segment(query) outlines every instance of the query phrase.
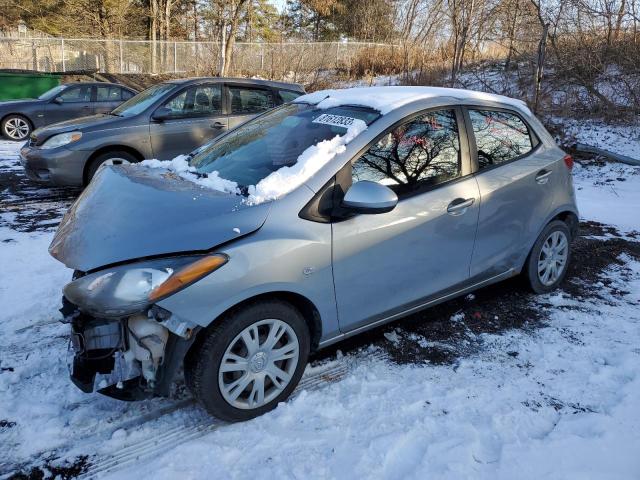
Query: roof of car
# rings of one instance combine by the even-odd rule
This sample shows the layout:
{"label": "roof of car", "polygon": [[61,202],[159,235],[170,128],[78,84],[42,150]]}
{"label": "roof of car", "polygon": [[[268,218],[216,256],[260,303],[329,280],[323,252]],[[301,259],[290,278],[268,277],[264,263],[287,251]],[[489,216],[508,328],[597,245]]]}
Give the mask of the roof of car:
{"label": "roof of car", "polygon": [[472,100],[491,101],[514,107],[521,111],[530,112],[524,101],[500,95],[468,90],[438,87],[410,86],[387,86],[385,87],[360,87],[354,88],[321,90],[298,97],[294,103],[304,103],[317,104],[319,108],[328,108],[345,105],[354,105],[372,108],[384,114],[415,101],[434,98],[447,97],[462,100]]}
{"label": "roof of car", "polygon": [[64,84],[64,86],[77,85],[86,85],[109,86],[115,86],[128,89],[134,91],[134,89],[126,85],[110,82],[98,82],[94,81],[88,82],[77,81],[75,82],[68,82]]}
{"label": "roof of car", "polygon": [[303,86],[296,83],[292,83],[259,79],[225,77],[224,77],[195,77],[191,78],[188,78],[169,80],[165,83],[185,84],[194,83],[199,83],[203,81],[225,82],[260,85],[280,88],[283,89],[291,89],[300,91],[304,91]]}

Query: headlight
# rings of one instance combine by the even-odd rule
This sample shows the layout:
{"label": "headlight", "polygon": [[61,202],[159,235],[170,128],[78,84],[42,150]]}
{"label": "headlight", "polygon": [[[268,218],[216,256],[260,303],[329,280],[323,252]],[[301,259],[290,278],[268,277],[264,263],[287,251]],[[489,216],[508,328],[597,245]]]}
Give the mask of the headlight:
{"label": "headlight", "polygon": [[53,136],[44,142],[44,144],[39,148],[44,149],[50,149],[62,146],[78,141],[82,136],[81,132],[76,131],[74,132],[69,132],[56,135]]}
{"label": "headlight", "polygon": [[221,254],[212,255],[168,258],[110,268],[87,275],[64,286],[64,296],[82,310],[97,316],[116,317],[124,316],[139,312],[152,303],[175,293],[219,268],[228,261],[228,256]]}

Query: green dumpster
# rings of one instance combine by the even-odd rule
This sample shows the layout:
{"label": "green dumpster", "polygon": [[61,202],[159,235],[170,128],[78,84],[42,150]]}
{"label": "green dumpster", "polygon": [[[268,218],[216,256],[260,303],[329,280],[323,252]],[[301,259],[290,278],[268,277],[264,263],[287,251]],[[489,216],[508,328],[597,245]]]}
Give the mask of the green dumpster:
{"label": "green dumpster", "polygon": [[27,98],[36,98],[46,91],[60,84],[60,77],[53,75],[42,73],[22,73],[0,72],[0,100],[7,100]]}

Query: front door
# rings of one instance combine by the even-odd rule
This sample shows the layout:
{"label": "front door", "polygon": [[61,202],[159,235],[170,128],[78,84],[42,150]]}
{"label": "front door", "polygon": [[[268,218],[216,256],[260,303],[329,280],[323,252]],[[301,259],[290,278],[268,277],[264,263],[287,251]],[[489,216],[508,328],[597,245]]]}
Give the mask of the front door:
{"label": "front door", "polygon": [[91,101],[92,93],[92,85],[89,84],[85,85],[75,85],[68,88],[63,91],[48,103],[46,109],[46,119],[48,124],[55,123],[71,119],[92,115],[93,113],[93,105]]}
{"label": "front door", "polygon": [[162,121],[150,121],[150,136],[154,157],[161,160],[169,160],[181,154],[188,154],[198,147],[226,131],[228,127],[228,121],[222,110],[222,89],[220,84],[202,84],[187,87],[166,102],[163,106],[171,110],[171,117]]}
{"label": "front door", "polygon": [[352,181],[371,180],[387,185],[397,193],[399,201],[395,209],[389,213],[371,215],[361,214],[333,224],[333,258],[334,280],[340,327],[343,333],[413,308],[444,291],[468,281],[479,208],[478,184],[471,174],[468,146],[463,131],[460,112],[454,109],[440,109],[422,114],[388,132],[352,164]]}
{"label": "front door", "polygon": [[557,153],[545,149],[528,126],[515,112],[482,108],[468,108],[468,117],[473,133],[472,142],[477,153],[478,165],[477,181],[480,189],[481,199],[477,239],[471,267],[472,276],[492,276],[501,274],[513,268],[519,268],[538,233],[547,219],[553,198],[554,171],[557,167]]}

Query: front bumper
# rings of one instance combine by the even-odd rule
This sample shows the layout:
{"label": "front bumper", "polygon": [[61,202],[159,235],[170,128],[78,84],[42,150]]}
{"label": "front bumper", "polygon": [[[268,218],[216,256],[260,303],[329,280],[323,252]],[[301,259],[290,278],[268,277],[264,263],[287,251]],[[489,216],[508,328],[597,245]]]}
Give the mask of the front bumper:
{"label": "front bumper", "polygon": [[[73,383],[85,393],[97,392],[120,400],[130,401],[139,400],[156,396],[169,396],[176,373],[182,365],[186,353],[196,338],[195,332],[190,332],[189,338],[185,338],[169,331],[159,323],[165,319],[156,319],[151,316],[137,314],[135,322],[149,322],[152,331],[159,331],[164,340],[161,349],[148,349],[144,342],[153,341],[154,334],[137,335],[131,327],[132,317],[116,319],[97,318],[82,312],[63,297],[63,307],[61,311],[64,317],[64,322],[70,324],[70,341],[73,348],[73,357],[70,376]],[[141,361],[140,352],[149,352],[149,359]]]}
{"label": "front bumper", "polygon": [[46,150],[26,145],[20,151],[20,162],[24,169],[27,176],[32,180],[40,183],[65,186],[83,186],[83,178],[84,168],[90,152],[76,150],[72,150],[62,147]]}

